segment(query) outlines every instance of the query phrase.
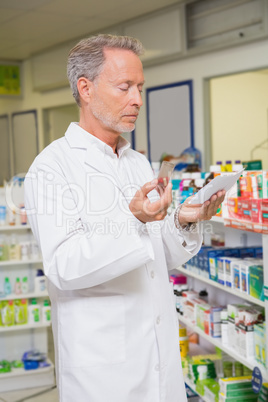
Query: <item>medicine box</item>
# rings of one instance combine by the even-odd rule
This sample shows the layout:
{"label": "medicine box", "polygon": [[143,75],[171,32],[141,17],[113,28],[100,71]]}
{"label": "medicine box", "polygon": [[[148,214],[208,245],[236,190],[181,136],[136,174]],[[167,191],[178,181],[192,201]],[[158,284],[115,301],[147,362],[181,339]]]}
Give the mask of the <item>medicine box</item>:
{"label": "medicine box", "polygon": [[250,266],[254,265],[254,263],[256,260],[257,259],[253,259],[247,260],[249,259],[244,259],[240,261],[240,288],[241,292],[248,294],[250,294],[250,274]]}
{"label": "medicine box", "polygon": [[211,252],[209,252],[209,277],[211,280],[218,281],[218,275],[217,258],[220,256],[222,256],[239,257],[240,251],[236,248],[220,248],[215,250],[214,249],[215,253]]}
{"label": "medicine box", "polygon": [[235,324],[238,317],[239,311],[248,308],[248,305],[236,304],[229,304],[227,305],[228,323],[228,334],[229,346],[236,349],[237,348],[237,344],[239,341],[239,329]]}
{"label": "medicine box", "polygon": [[233,274],[234,264],[240,259],[233,257],[229,257],[229,258],[225,260],[225,285],[232,288],[233,286]]}
{"label": "medicine box", "polygon": [[214,338],[220,338],[221,336],[221,318],[220,313],[221,315],[222,307],[220,306],[211,306],[210,309],[204,312],[204,317],[205,321],[204,326],[204,332],[208,335],[212,336]]}
{"label": "medicine box", "polygon": [[263,323],[254,325],[254,339],[255,353],[255,357],[256,361],[260,363],[265,367],[266,367],[266,326],[265,322]]}
{"label": "medicine box", "polygon": [[263,278],[263,266],[261,265],[251,265],[249,268],[249,278],[250,286],[249,284],[250,295],[262,301],[264,301],[264,292],[263,285],[264,287]]}
{"label": "medicine box", "polygon": [[239,290],[240,290],[240,283],[241,279],[240,274],[240,264],[241,260],[239,258],[237,261],[233,261],[232,264],[232,272],[233,276],[232,277],[232,288]]}
{"label": "medicine box", "polygon": [[248,389],[252,389],[251,380],[251,376],[246,376],[244,377],[240,377],[220,378],[219,381],[220,389],[220,393],[227,395],[228,392],[233,391]]}

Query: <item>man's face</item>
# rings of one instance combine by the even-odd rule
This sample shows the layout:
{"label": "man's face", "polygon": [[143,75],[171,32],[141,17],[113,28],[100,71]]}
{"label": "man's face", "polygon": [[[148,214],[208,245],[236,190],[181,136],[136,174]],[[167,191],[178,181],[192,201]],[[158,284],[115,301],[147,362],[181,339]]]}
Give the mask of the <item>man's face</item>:
{"label": "man's face", "polygon": [[93,83],[90,107],[92,113],[96,120],[97,125],[104,129],[118,133],[130,132],[135,128],[135,124],[142,102],[141,93],[144,82],[144,78],[142,64],[138,56],[130,51],[122,49],[104,49],[105,59],[104,65],[102,71]]}

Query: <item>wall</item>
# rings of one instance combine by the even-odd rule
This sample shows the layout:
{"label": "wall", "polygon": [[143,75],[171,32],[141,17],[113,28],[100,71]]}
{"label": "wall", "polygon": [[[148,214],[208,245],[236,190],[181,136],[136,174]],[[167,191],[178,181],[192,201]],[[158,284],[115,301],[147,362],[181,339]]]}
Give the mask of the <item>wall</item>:
{"label": "wall", "polygon": [[251,160],[251,150],[262,142],[267,140],[266,149],[259,149],[255,151],[252,156],[253,159],[262,159],[264,169],[268,169],[268,73],[260,72],[242,74],[214,79],[211,82],[211,106],[212,146],[212,159],[213,163],[219,160],[224,162],[228,159],[233,161],[237,159],[244,161]]}
{"label": "wall", "polygon": [[[205,127],[205,122],[208,105],[203,103],[208,90],[205,84],[209,78],[224,75],[242,72],[243,71],[267,68],[268,64],[267,56],[268,52],[268,40],[261,41],[241,46],[205,54],[194,57],[155,66],[145,68],[145,75],[146,85],[144,90],[149,87],[183,80],[192,79],[194,84],[194,114],[195,136],[195,145],[203,152],[203,157],[206,161],[206,165],[210,163],[210,151],[206,138],[209,134],[209,127]],[[23,100],[12,100],[0,99],[0,106],[1,114],[16,111],[20,111],[34,108],[38,110],[40,143],[42,148],[43,128],[43,124],[42,109],[71,104],[74,103],[69,87],[43,93],[33,92],[32,87],[31,70],[30,59],[24,63],[24,74],[25,87]],[[136,131],[137,136],[136,141],[136,148],[139,150],[147,150],[146,107],[146,105],[144,105],[137,122]]]}

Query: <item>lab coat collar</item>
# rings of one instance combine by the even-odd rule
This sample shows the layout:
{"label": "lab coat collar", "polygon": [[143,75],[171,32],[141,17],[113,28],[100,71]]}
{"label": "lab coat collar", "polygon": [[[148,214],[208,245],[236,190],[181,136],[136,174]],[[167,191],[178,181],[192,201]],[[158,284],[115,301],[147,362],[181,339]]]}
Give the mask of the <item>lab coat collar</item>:
{"label": "lab coat collar", "polygon": [[[65,134],[65,136],[69,144],[73,148],[88,148],[90,147],[97,148],[108,155],[114,157],[118,157],[114,153],[111,147],[79,126],[79,124],[72,122],[69,126]],[[119,137],[117,148],[118,155],[119,159],[127,149],[130,148],[130,144],[127,140],[122,137]]]}
{"label": "lab coat collar", "polygon": [[68,128],[65,134],[66,139],[71,148],[75,148],[86,149],[85,163],[91,166],[98,171],[102,173],[110,175],[114,177],[118,175],[111,169],[111,165],[108,161],[108,158],[114,159],[121,158],[124,154],[126,150],[130,148],[130,143],[122,137],[120,137],[117,148],[118,156],[114,153],[112,148],[108,145],[79,126],[78,123],[71,123]]}

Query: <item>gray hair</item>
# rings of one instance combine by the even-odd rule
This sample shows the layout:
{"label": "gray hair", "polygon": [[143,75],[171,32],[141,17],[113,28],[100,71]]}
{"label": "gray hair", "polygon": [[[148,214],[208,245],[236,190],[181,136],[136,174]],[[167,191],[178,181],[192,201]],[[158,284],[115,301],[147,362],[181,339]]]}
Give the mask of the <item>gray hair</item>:
{"label": "gray hair", "polygon": [[81,106],[79,93],[77,87],[77,82],[80,77],[84,77],[91,81],[93,81],[100,73],[103,67],[105,61],[104,48],[114,48],[130,50],[139,57],[144,51],[143,46],[139,40],[128,36],[119,36],[104,34],[100,34],[95,36],[81,40],[69,53],[67,65],[67,75],[74,98],[79,107]]}

